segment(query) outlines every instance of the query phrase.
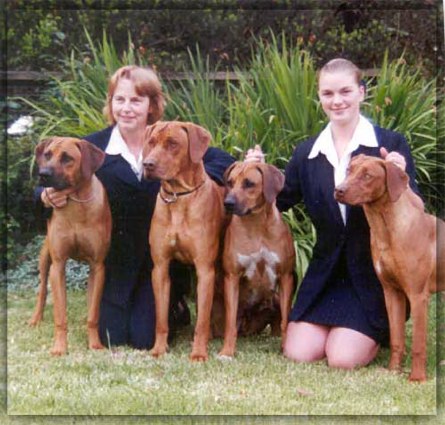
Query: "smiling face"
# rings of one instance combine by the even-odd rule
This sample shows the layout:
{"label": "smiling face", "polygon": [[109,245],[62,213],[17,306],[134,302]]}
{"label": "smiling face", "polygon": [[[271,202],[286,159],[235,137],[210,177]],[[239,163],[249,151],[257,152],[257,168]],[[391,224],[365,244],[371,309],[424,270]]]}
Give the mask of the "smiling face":
{"label": "smiling face", "polygon": [[140,130],[145,128],[147,124],[147,119],[149,112],[150,104],[150,100],[148,96],[142,96],[137,93],[135,85],[130,79],[125,78],[121,78],[118,83],[113,94],[111,102],[111,109],[113,117],[121,132],[135,131]]}
{"label": "smiling face", "polygon": [[346,70],[336,70],[332,71],[322,71],[319,76],[318,93],[322,107],[327,116],[332,123],[338,125],[347,125],[354,122],[358,119],[360,112],[360,105],[364,98],[364,87],[360,85],[354,72]]}

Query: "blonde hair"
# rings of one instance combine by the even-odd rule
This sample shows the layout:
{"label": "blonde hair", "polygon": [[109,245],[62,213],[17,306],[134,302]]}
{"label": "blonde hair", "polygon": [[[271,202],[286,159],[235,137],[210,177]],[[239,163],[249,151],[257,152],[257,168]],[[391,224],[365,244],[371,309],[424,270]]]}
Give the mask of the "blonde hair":
{"label": "blonde hair", "polygon": [[320,79],[320,75],[324,72],[336,72],[338,71],[349,72],[353,74],[358,85],[363,85],[363,72],[352,62],[346,59],[340,58],[335,58],[326,63],[317,73],[317,83]]}
{"label": "blonde hair", "polygon": [[130,65],[119,68],[112,76],[109,81],[107,97],[103,112],[109,123],[113,125],[116,124],[112,111],[112,99],[117,86],[120,80],[125,78],[131,80],[134,84],[136,93],[140,96],[147,96],[150,100],[149,112],[147,116],[147,124],[152,124],[159,120],[163,115],[165,106],[165,99],[160,81],[154,71],[149,68],[144,68],[134,65]]}

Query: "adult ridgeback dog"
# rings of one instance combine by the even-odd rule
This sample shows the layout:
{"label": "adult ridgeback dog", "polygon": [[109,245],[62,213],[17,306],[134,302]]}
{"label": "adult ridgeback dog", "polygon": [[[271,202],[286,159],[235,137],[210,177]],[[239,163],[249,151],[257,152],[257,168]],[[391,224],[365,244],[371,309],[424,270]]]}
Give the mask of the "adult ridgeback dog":
{"label": "adult ridgeback dog", "polygon": [[168,325],[168,314],[170,291],[169,264],[173,258],[195,266],[197,277],[197,319],[192,351],[190,357],[191,361],[204,361],[208,359],[207,347],[210,329],[210,317],[214,293],[215,279],[215,263],[218,257],[224,220],[223,195],[224,188],[220,187],[206,174],[202,160],[211,139],[210,133],[196,124],[172,121],[173,122],[159,122],[147,128],[143,151],[144,177],[150,179],[161,179],[161,186],[157,199],[149,233],[150,250],[154,264],[152,275],[156,309],[156,336],[154,346],[150,352],[153,357],[163,356],[167,349]]}
{"label": "adult ridgeback dog", "polygon": [[41,251],[39,265],[40,283],[36,309],[29,323],[36,326],[42,318],[47,290],[48,273],[52,289],[55,329],[55,337],[51,355],[64,355],[67,351],[67,310],[65,272],[65,266],[68,258],[84,261],[89,263],[88,296],[88,345],[90,349],[103,349],[98,333],[99,308],[105,277],[104,263],[111,237],[111,214],[106,191],[94,173],[101,165],[105,157],[105,153],[87,141],[64,137],[55,137],[39,142],[35,151],[39,172],[40,184],[45,187],[53,187],[59,190],[65,190],[69,193],[67,205],[62,208],[54,208],[47,224],[47,235]]}
{"label": "adult ridgeback dog", "polygon": [[[274,322],[271,327],[280,328],[283,346],[294,287],[293,273],[295,266],[295,251],[291,233],[275,205],[276,196],[282,190],[284,183],[284,175],[274,166],[261,163],[239,162],[232,165],[225,173],[225,179],[228,192],[223,203],[227,211],[233,214],[225,234],[223,259],[224,279],[225,320],[224,344],[219,356],[230,357],[234,356],[238,330],[242,333],[246,333],[246,326],[254,326],[255,331],[262,329],[268,324],[267,313],[274,312],[269,316]],[[243,323],[247,318],[251,323]]]}
{"label": "adult ridgeback dog", "polygon": [[375,270],[382,284],[389,318],[391,355],[389,369],[400,370],[405,347],[406,296],[410,304],[413,324],[411,381],[426,381],[427,308],[430,291],[445,290],[445,278],[444,274],[445,262],[445,222],[425,212],[423,202],[411,189],[408,184],[408,175],[395,164],[376,157],[359,155],[350,162],[347,179],[335,189],[335,197],[339,202],[354,205],[362,205],[370,227],[372,257]]}

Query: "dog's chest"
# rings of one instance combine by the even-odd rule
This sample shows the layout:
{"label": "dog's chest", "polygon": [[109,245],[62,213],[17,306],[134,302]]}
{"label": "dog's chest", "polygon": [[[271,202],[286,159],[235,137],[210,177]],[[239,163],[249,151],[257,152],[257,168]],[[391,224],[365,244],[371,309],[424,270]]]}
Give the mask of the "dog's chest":
{"label": "dog's chest", "polygon": [[281,262],[277,253],[262,246],[258,251],[247,254],[237,253],[237,262],[243,271],[243,275],[247,280],[252,281],[254,280],[261,285],[266,285],[271,290],[275,290],[277,282],[277,265]]}

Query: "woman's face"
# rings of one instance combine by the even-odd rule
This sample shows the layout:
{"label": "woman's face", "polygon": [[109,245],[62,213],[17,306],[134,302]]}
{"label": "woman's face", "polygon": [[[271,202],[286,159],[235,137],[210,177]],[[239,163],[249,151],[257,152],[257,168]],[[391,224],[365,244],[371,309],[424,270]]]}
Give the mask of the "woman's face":
{"label": "woman's face", "polygon": [[360,113],[360,104],[364,99],[364,88],[357,83],[355,74],[352,72],[339,71],[329,72],[324,72],[320,73],[319,80],[318,94],[323,109],[331,122],[337,124],[346,125],[355,121],[358,117]]}
{"label": "woman's face", "polygon": [[150,100],[148,96],[141,96],[136,93],[134,83],[129,79],[121,78],[116,87],[113,95],[111,104],[112,114],[120,130],[132,131],[146,128],[148,114],[149,112]]}

